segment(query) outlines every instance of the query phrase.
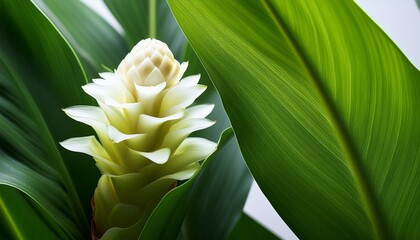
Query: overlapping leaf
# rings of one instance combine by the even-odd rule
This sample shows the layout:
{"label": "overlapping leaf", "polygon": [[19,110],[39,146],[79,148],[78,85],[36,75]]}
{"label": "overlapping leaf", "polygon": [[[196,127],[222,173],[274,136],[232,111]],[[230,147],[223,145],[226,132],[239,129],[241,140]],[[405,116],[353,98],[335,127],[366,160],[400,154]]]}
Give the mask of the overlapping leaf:
{"label": "overlapping leaf", "polygon": [[[25,238],[37,236],[51,238],[80,238],[87,235],[87,221],[81,209],[63,160],[60,155],[63,156],[73,178],[87,215],[90,215],[89,199],[96,183],[97,173],[93,162],[86,157],[70,153],[57,148],[56,142],[76,135],[85,135],[88,130],[68,120],[59,109],[76,104],[82,104],[89,101],[79,87],[87,82],[77,59],[67,43],[50,22],[39,10],[47,15],[75,50],[90,78],[96,76],[95,72],[102,70],[103,65],[112,69],[121,58],[126,48],[118,34],[102,19],[78,1],[63,1],[35,0],[36,5],[28,1],[18,2],[1,1],[2,35],[1,44],[2,78],[2,128],[1,183],[16,188],[3,191],[14,191],[8,198],[2,198],[2,213],[12,213],[0,226],[5,229],[10,227],[3,237]],[[179,228],[170,233],[178,235],[180,225],[184,222],[190,236],[199,236],[206,233],[210,224],[215,230],[209,236],[226,236],[238,220],[250,186],[250,176],[241,158],[240,152],[234,141],[230,140],[228,145],[206,169],[195,183],[196,187],[185,192],[178,192],[183,199],[190,198],[189,206],[179,219],[169,222]],[[121,18],[121,13],[111,8],[125,29],[131,46],[142,38],[156,37],[167,42],[180,60],[190,60],[190,74],[202,73],[203,83],[210,84],[208,77],[191,48],[185,48],[186,44],[182,33],[176,25],[165,1],[149,1],[148,14],[131,15],[132,11],[138,11],[144,4],[125,12],[133,22],[124,22]],[[214,140],[229,123],[217,95],[211,85],[201,102],[217,102],[214,116],[218,122],[215,129],[203,134]],[[147,36],[132,31],[145,16],[149,22],[147,29]],[[36,224],[24,226],[25,219],[24,212],[31,214],[31,218]],[[213,209],[200,202],[216,201]],[[108,1],[109,6],[127,8],[124,4],[113,5]],[[149,226],[151,232],[158,230],[153,224]],[[203,223],[198,220],[213,214]],[[16,189],[30,196],[30,200]],[[17,208],[18,201],[24,205]],[[163,216],[158,216],[158,220],[164,220]],[[184,221],[185,214],[189,217]],[[219,221],[223,215],[224,221]]]}
{"label": "overlapping leaf", "polygon": [[[0,155],[0,184],[9,186],[17,189],[32,199],[29,203],[23,195],[15,195],[17,200],[13,201],[8,197],[1,196],[4,210],[13,211],[13,215],[20,219],[38,219],[37,224],[15,224],[15,228],[1,230],[8,231],[18,232],[22,236],[31,236],[37,227],[46,224],[43,229],[51,229],[44,236],[56,235],[60,239],[70,239],[79,238],[88,231],[88,223],[73,185],[57,146],[55,139],[63,138],[73,132],[79,131],[75,125],[68,121],[60,109],[68,104],[76,102],[83,102],[84,98],[79,94],[81,85],[85,80],[85,76],[74,54],[66,42],[44,15],[29,1],[0,1],[0,47],[0,140],[1,144]],[[18,206],[19,201],[35,205],[37,215],[28,217],[20,209],[31,209],[30,205]],[[8,223],[13,223],[12,217],[7,219]],[[29,28],[28,23],[37,23]],[[84,167],[83,163],[78,167]]]}
{"label": "overlapping leaf", "polygon": [[[251,179],[248,170],[243,164],[243,160],[240,152],[236,151],[237,147],[236,137],[235,139],[231,128],[224,132],[219,141],[217,151],[205,160],[201,170],[190,180],[168,193],[155,210],[149,219],[139,239],[175,239],[180,234],[180,238],[187,239],[225,239],[232,230],[239,219],[251,184]],[[181,232],[181,224],[184,224],[183,231]],[[216,188],[219,194],[214,194]],[[231,169],[235,169],[234,173]],[[187,217],[186,221],[183,220]]]}
{"label": "overlapping leaf", "polygon": [[277,211],[297,235],[303,239],[394,239],[415,239],[419,237],[420,207],[420,127],[418,123],[420,98],[419,73],[388,38],[358,7],[353,1],[211,1],[169,0],[170,5],[187,37],[205,66],[221,95],[246,161],[257,182]]}
{"label": "overlapping leaf", "polygon": [[68,1],[46,0],[35,0],[36,5],[43,11],[63,35],[73,48],[80,59],[89,81],[93,78],[98,78],[98,72],[105,72],[105,68],[116,69],[118,64],[128,51],[128,47],[122,36],[108,23],[100,16],[80,1],[76,1],[72,0]]}
{"label": "overlapping leaf", "polygon": [[242,214],[240,219],[233,230],[229,236],[228,240],[242,240],[251,239],[249,240],[255,239],[274,240],[279,238],[277,237],[272,233],[266,229],[253,219],[251,217],[244,213],[245,214]]}

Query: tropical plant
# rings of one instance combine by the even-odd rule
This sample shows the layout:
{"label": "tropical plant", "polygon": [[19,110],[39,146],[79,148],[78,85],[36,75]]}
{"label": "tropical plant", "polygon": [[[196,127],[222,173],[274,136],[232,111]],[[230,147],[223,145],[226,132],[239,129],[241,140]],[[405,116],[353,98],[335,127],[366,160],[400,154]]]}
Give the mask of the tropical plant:
{"label": "tropical plant", "polygon": [[[123,29],[122,35],[98,15],[79,1],[35,0],[10,1],[0,0],[0,214],[0,239],[89,239],[92,216],[91,202],[100,174],[90,157],[68,151],[57,144],[71,137],[94,135],[92,130],[69,119],[61,109],[76,105],[95,105],[81,89],[101,72],[117,69],[119,62],[140,39],[155,38],[167,43],[179,62],[190,61],[186,76],[202,73],[200,83],[209,87],[195,104],[213,103],[215,108],[209,118],[217,121],[215,126],[191,135],[218,141],[217,150],[202,162],[200,171],[167,193],[148,216],[137,239],[277,239],[273,235],[244,213],[243,208],[253,176],[275,209],[300,239],[420,239],[420,126],[417,122],[420,97],[419,73],[392,42],[352,0],[294,1],[212,1],[168,0],[169,6],[163,0],[105,0],[106,4]],[[182,29],[178,27],[171,10]]]}

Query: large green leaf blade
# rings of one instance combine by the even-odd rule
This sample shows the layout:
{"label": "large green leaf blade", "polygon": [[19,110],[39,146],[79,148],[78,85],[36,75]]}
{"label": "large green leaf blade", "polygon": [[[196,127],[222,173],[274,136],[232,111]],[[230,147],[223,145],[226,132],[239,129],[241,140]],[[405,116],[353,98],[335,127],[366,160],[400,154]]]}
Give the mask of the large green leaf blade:
{"label": "large green leaf blade", "polygon": [[[46,222],[31,202],[23,193],[16,189],[10,187],[0,186],[0,230],[0,239],[54,239],[59,238],[60,234],[57,233],[52,225]],[[26,230],[22,230],[21,228],[26,228]]]}
{"label": "large green leaf blade", "polygon": [[[99,77],[98,72],[105,72],[105,68],[116,69],[121,60],[128,51],[128,47],[122,36],[99,15],[80,1],[34,0],[36,5],[51,21],[69,43],[76,53],[80,60],[87,77],[88,81]],[[99,176],[99,172],[94,165],[94,161],[90,157],[74,153],[64,150],[67,159],[78,159],[75,161],[66,161],[70,174],[75,184],[84,208],[90,219],[91,211],[90,201]],[[73,88],[76,88],[78,92],[72,94],[77,95],[83,95],[84,99],[89,97],[82,91],[81,86],[85,84],[82,82],[77,83],[73,82]],[[82,135],[90,135],[94,132],[86,127],[79,127],[86,133]],[[74,134],[56,139],[61,142],[66,138],[75,136],[77,135]],[[66,118],[66,124],[77,124]],[[72,106],[67,103],[59,108]],[[91,99],[83,101],[93,103]],[[77,100],[77,104],[84,103]]]}
{"label": "large green leaf blade", "polygon": [[[188,68],[184,75],[185,76],[200,74],[200,84],[203,84],[207,86],[206,91],[196,100],[195,104],[214,104],[215,106],[211,114],[207,118],[214,120],[216,123],[210,128],[202,130],[197,133],[192,134],[204,137],[213,141],[217,141],[225,129],[231,127],[231,125],[225,111],[219,95],[210,79],[209,75],[207,74],[206,70],[189,44],[185,47],[182,61],[188,61]],[[240,152],[239,147],[234,151]]]}
{"label": "large green leaf blade", "polygon": [[[85,103],[89,101],[82,93],[80,86],[87,82],[84,73],[74,53],[62,36],[46,17],[39,10],[31,1],[0,1],[1,34],[0,45],[0,127],[0,140],[1,144],[0,155],[0,184],[15,188],[26,194],[32,200],[27,202],[39,208],[39,218],[57,233],[57,238],[64,239],[73,239],[88,235],[88,222],[77,193],[62,156],[67,160],[78,163],[79,173],[86,173],[86,169],[94,169],[92,161],[78,162],[71,154],[61,153],[57,146],[58,141],[87,130],[67,119],[61,108],[78,103]],[[26,231],[24,235],[31,234],[31,225],[18,225],[19,230]],[[8,200],[6,208],[12,211],[18,207]],[[91,184],[83,182],[82,188],[86,188]],[[89,198],[84,205],[89,207]],[[29,28],[27,23],[34,23]],[[21,200],[18,195],[16,203]],[[83,180],[83,174],[78,177]],[[93,175],[97,172],[89,172]]]}
{"label": "large green leaf blade", "polygon": [[187,37],[205,66],[221,95],[236,134],[247,164],[261,188],[280,215],[300,238],[361,238],[417,238],[420,212],[420,168],[419,143],[420,129],[417,123],[419,101],[419,73],[380,29],[351,1],[265,1],[204,2],[180,0],[169,0],[171,7]]}

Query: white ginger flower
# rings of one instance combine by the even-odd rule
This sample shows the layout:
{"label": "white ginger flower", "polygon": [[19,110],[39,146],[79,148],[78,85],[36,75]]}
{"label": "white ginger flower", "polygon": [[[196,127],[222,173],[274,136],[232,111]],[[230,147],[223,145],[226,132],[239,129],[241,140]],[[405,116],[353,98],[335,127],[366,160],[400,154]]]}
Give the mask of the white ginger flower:
{"label": "white ginger flower", "polygon": [[75,106],[64,109],[65,113],[75,120],[91,126],[95,131],[99,140],[94,136],[72,138],[62,142],[62,146],[71,151],[84,153],[93,157],[102,174],[95,192],[93,201],[94,215],[92,237],[104,239],[126,239],[130,237],[137,238],[148,216],[164,195],[175,186],[177,180],[186,180],[200,169],[199,161],[210,155],[216,149],[216,144],[206,139],[195,137],[188,137],[192,132],[210,127],[214,122],[205,118],[212,110],[215,105],[199,105],[190,107],[198,96],[205,92],[206,86],[198,84],[200,75],[190,76],[180,80],[187,67],[187,62],[179,64],[165,43],[155,39],[147,39],[139,42],[120,64],[114,73],[109,72],[100,74],[101,78],[83,86],[83,90],[95,99],[99,106]]}

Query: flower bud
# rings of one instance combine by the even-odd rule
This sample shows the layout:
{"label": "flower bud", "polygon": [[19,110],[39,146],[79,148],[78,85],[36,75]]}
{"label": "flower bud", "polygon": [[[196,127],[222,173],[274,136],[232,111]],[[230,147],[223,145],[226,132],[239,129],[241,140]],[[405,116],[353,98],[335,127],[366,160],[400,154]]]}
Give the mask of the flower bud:
{"label": "flower bud", "polygon": [[215,150],[216,144],[203,138],[189,137],[192,132],[210,127],[214,122],[205,118],[213,109],[214,105],[198,105],[190,107],[206,88],[198,83],[200,75],[190,76],[180,80],[187,67],[187,63],[179,64],[165,43],[150,38],[139,42],[120,64],[114,73],[100,73],[101,78],[83,86],[83,90],[95,99],[99,106],[74,106],[63,110],[67,115],[75,120],[91,126],[95,131],[97,136],[77,137],[61,142],[62,146],[71,151],[80,152],[92,156],[102,174],[92,200],[94,214],[92,236],[103,239],[136,239],[152,211],[165,194],[176,185],[176,180],[186,180],[200,169],[199,161],[205,158]]}
{"label": "flower bud", "polygon": [[127,82],[134,82],[138,85],[143,86],[154,86],[163,82],[167,82],[167,86],[171,86],[175,84],[179,81],[180,73],[180,65],[178,61],[174,59],[174,56],[166,44],[156,39],[146,39],[139,42],[125,58],[118,67],[118,74]]}

